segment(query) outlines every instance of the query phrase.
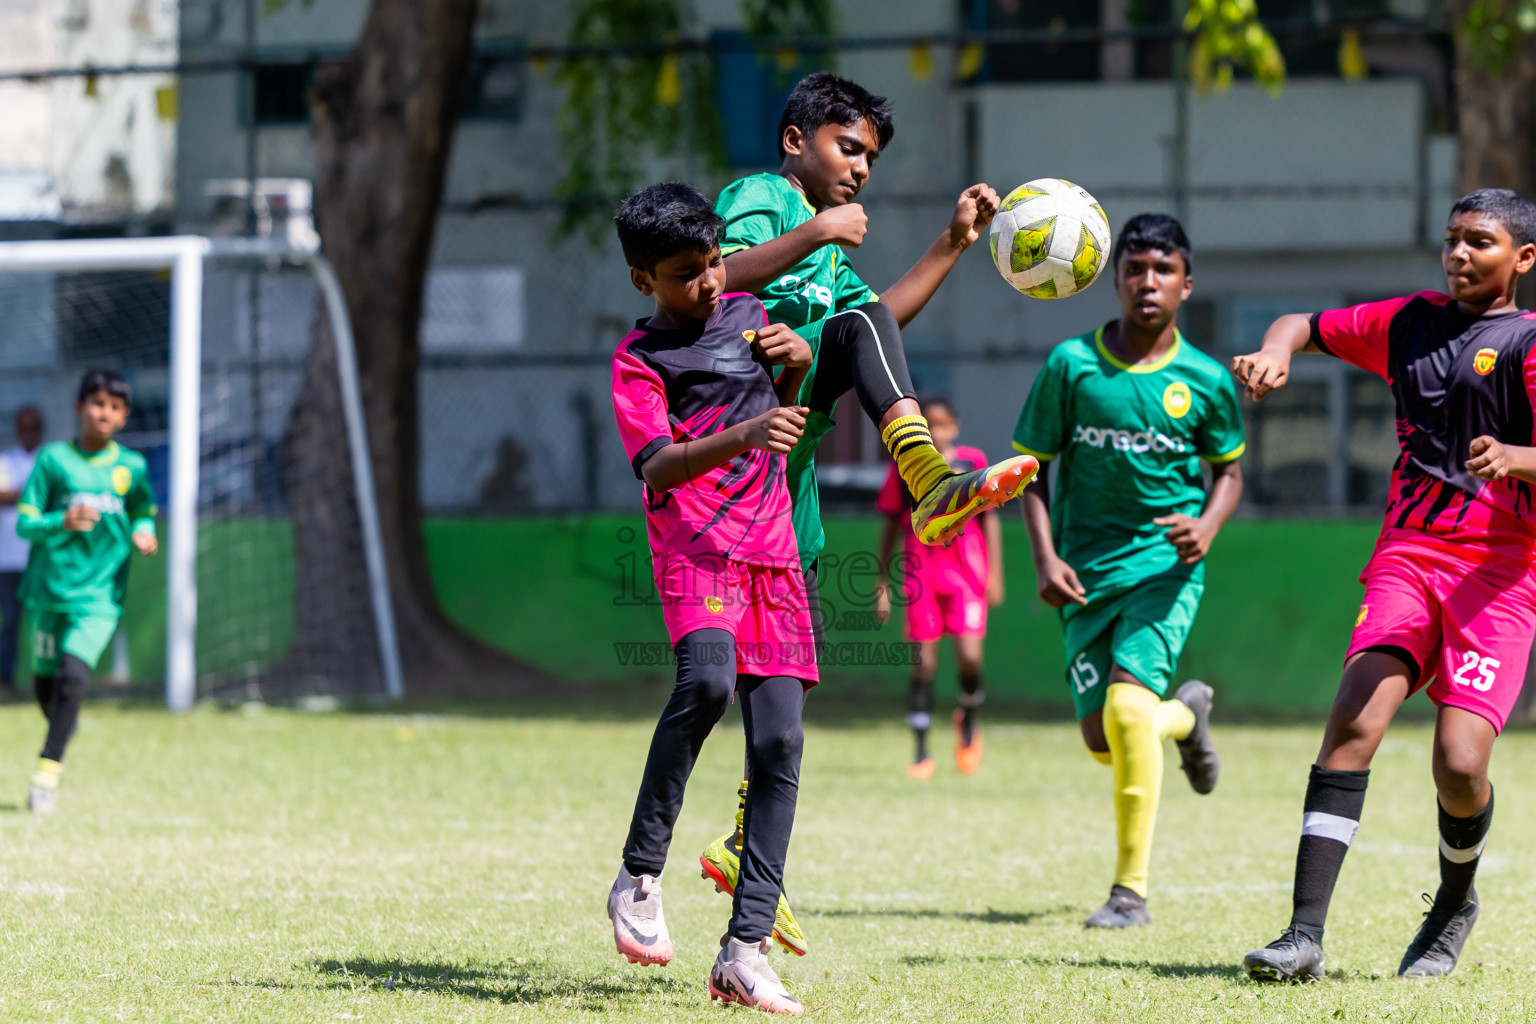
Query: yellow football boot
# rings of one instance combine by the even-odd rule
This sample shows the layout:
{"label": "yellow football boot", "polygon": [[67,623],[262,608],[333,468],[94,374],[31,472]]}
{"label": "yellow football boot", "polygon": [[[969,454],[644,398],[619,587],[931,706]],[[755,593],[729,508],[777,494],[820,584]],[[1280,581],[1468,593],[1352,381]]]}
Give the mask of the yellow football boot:
{"label": "yellow football boot", "polygon": [[[700,856],[701,877],[714,883],[717,891],[732,895],[739,879],[740,865],[739,853],[746,787],[744,782],[738,792],[740,801],[736,817],[736,829],[716,838]],[[780,892],[772,936],[785,950],[797,956],[804,956],[808,951],[808,940],[796,922],[785,895]]]}
{"label": "yellow football boot", "polygon": [[1019,495],[1040,469],[1038,461],[1033,456],[1019,455],[982,469],[947,477],[932,487],[918,502],[911,516],[913,530],[921,542],[928,545],[946,545],[963,530],[967,522],[982,512],[997,508]]}

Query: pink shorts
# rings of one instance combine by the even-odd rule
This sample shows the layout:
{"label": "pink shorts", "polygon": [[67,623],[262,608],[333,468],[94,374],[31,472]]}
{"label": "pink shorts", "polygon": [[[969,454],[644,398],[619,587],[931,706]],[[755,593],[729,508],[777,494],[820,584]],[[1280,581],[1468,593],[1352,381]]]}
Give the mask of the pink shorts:
{"label": "pink shorts", "polygon": [[985,636],[988,614],[988,604],[985,593],[968,588],[946,591],[923,585],[906,609],[906,636],[909,641],[919,643],[936,642],[944,636],[961,637]]}
{"label": "pink shorts", "polygon": [[761,676],[787,676],[799,679],[809,687],[819,680],[805,581],[800,568],[775,568],[708,557],[672,559],[654,574],[670,641],[674,644],[691,632],[705,628],[725,630],[734,636],[738,674]]}
{"label": "pink shorts", "polygon": [[1428,685],[1428,696],[1437,704],[1462,708],[1483,717],[1501,731],[1521,692],[1536,625],[1536,576],[1528,572],[1513,578],[1488,572],[1476,563],[1427,545],[1399,541],[1383,543],[1365,570],[1366,591],[1349,648],[1348,658],[1369,648],[1395,648],[1408,658],[1420,672],[1414,690]]}

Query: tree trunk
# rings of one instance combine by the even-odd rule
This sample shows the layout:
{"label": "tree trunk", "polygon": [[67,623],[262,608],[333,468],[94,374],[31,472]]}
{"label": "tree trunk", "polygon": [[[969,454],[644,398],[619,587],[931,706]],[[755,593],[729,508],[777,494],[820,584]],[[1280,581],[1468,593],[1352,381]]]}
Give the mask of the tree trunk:
{"label": "tree trunk", "polygon": [[[543,682],[539,674],[468,636],[447,619],[437,602],[425,554],[419,488],[418,328],[423,304],[424,283],[455,125],[459,116],[478,0],[373,0],[360,36],[346,59],[321,67],[316,75],[313,127],[316,150],[315,212],[324,247],[343,287],[354,330],[384,546],[408,694],[414,697],[489,695],[528,689]],[[367,596],[329,331],[322,326],[314,332],[301,395],[288,428],[288,492],[294,520],[298,603],[292,665],[345,663],[377,670],[378,659]]]}
{"label": "tree trunk", "polygon": [[[1520,32],[1516,52],[1500,69],[1486,67],[1487,59],[1468,32],[1457,32],[1455,80],[1459,155],[1458,177],[1460,194],[1487,187],[1508,188],[1536,197],[1536,39]],[[1474,0],[1452,0],[1452,24],[1460,24]]]}

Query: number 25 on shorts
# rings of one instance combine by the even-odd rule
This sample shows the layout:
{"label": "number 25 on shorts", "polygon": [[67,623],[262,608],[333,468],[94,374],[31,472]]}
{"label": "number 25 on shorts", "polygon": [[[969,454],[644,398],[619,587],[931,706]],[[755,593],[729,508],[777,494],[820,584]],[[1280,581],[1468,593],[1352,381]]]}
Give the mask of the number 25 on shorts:
{"label": "number 25 on shorts", "polygon": [[[1468,686],[1480,692],[1488,692],[1495,682],[1495,672],[1500,666],[1500,661],[1490,657],[1484,657],[1473,651],[1466,651],[1461,655],[1462,663],[1452,675],[1452,680],[1456,685]],[[1476,678],[1469,678],[1468,674],[1476,672]]]}

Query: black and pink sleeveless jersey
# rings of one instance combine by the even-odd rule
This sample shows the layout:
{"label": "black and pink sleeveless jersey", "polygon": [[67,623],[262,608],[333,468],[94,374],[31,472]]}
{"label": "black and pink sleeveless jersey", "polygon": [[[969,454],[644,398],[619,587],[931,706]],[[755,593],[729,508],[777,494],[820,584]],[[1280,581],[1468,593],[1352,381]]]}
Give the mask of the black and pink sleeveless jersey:
{"label": "black and pink sleeveless jersey", "polygon": [[[768,322],[762,302],[746,292],[723,295],[712,318],[691,328],[659,331],[642,319],[617,348],[612,363],[613,402],[620,436],[637,478],[645,461],[666,445],[702,438],[768,412],[778,405],[771,369],[755,357],[748,339]],[[758,565],[789,568],[799,565],[783,456],[753,449],[685,484],[661,494],[643,487],[649,539],[656,569],[679,557],[714,556]]]}
{"label": "black and pink sleeveless jersey", "polygon": [[1536,355],[1536,313],[1514,312],[1473,317],[1462,312],[1451,297],[1432,291],[1414,295],[1313,314],[1311,340],[1319,349],[1385,378],[1394,393],[1401,453],[1393,471],[1381,540],[1410,539],[1432,543],[1464,557],[1495,556],[1498,567],[1518,576],[1528,571],[1536,544],[1536,515],[1532,508],[1532,485],[1510,477],[1490,483],[1465,470],[1471,441],[1484,434],[1516,447],[1536,444]]}

